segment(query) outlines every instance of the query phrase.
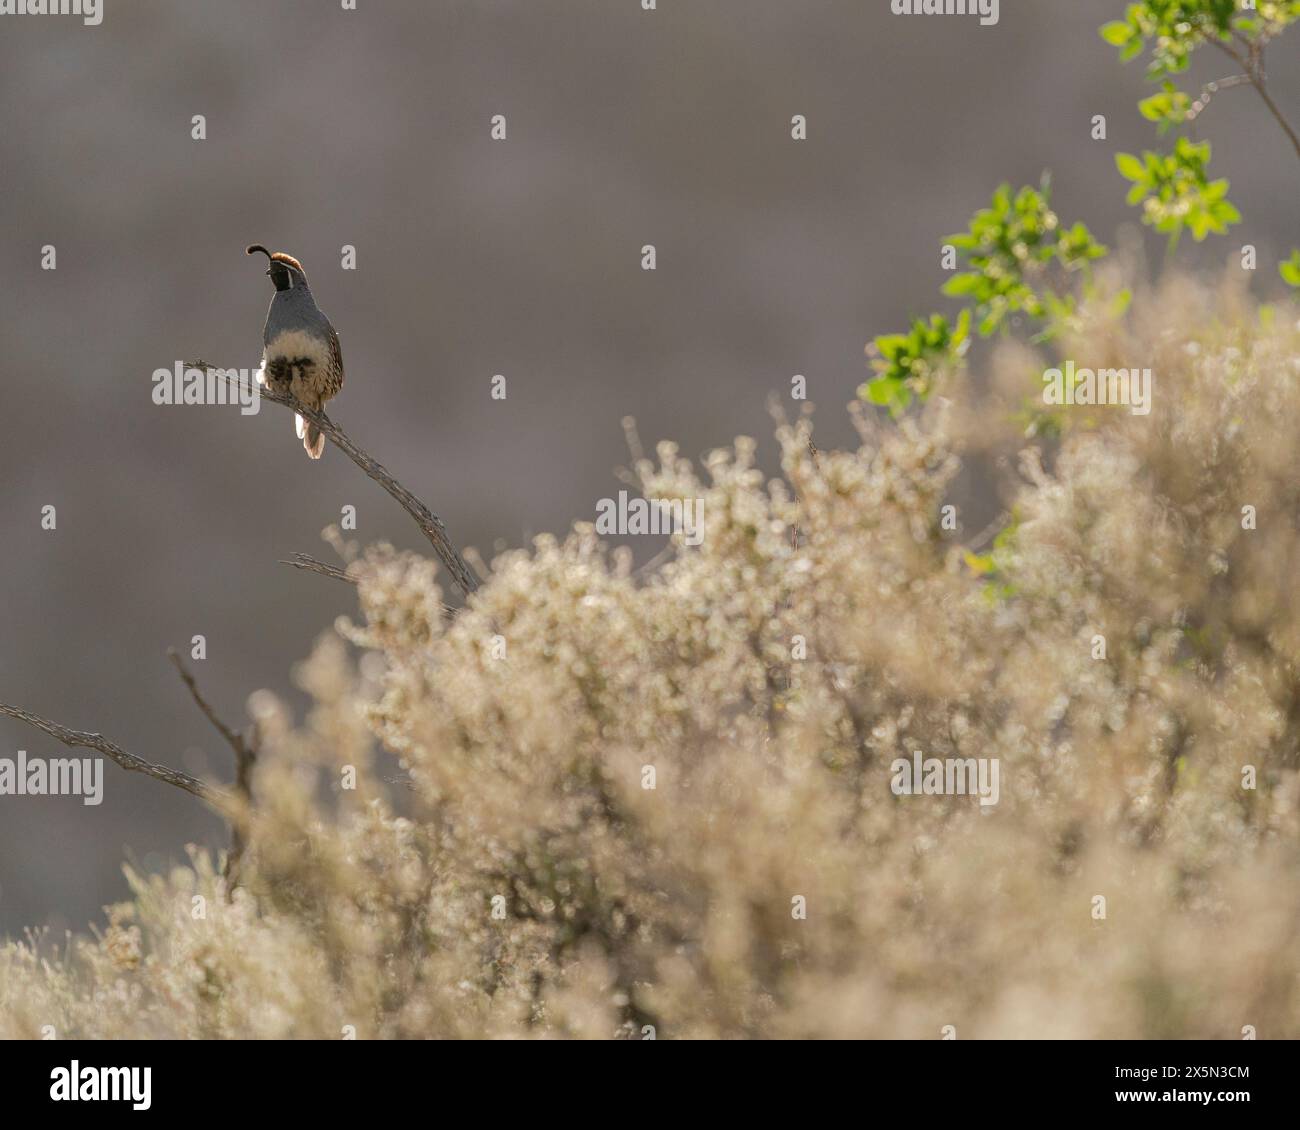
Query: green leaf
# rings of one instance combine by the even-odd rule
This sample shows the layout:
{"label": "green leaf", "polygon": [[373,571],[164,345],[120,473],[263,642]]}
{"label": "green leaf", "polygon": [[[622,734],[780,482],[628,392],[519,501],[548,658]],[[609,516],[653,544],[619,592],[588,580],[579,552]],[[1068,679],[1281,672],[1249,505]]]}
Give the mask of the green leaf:
{"label": "green leaf", "polygon": [[1135,36],[1135,31],[1129,24],[1121,21],[1112,21],[1102,26],[1099,30],[1100,36],[1107,42],[1115,46],[1124,46]]}
{"label": "green leaf", "polygon": [[1126,5],[1125,19],[1106,23],[1099,30],[1101,39],[1120,49],[1120,59],[1127,61],[1149,51],[1147,74],[1153,80],[1186,70],[1192,54],[1206,43],[1231,43],[1234,37],[1246,40],[1248,50],[1253,52],[1280,34],[1286,27],[1300,19],[1300,3],[1295,0],[1262,0],[1246,8],[1240,0],[1146,0]]}
{"label": "green leaf", "polygon": [[886,405],[893,403],[903,385],[902,381],[894,378],[880,377],[864,384],[860,390],[860,394],[865,393],[866,398],[875,404]]}
{"label": "green leaf", "polygon": [[1284,281],[1292,287],[1300,288],[1300,250],[1295,250],[1287,261],[1280,263],[1279,272]]}
{"label": "green leaf", "polygon": [[1116,163],[1121,173],[1134,182],[1127,193],[1128,204],[1141,206],[1143,222],[1170,236],[1170,247],[1176,246],[1183,229],[1189,230],[1197,241],[1205,239],[1211,232],[1224,234],[1231,224],[1240,222],[1241,216],[1236,207],[1225,198],[1230,184],[1224,179],[1208,181],[1207,166],[1211,153],[1210,144],[1179,136],[1171,153],[1163,154],[1147,151],[1139,158],[1126,154],[1117,155]]}
{"label": "green leaf", "polygon": [[942,288],[944,294],[953,297],[963,297],[969,295],[978,290],[981,284],[981,275],[974,273],[964,273],[956,275],[946,282]]}
{"label": "green leaf", "polygon": [[1242,218],[1240,211],[1230,202],[1225,200],[1216,204],[1213,209],[1213,213],[1217,221],[1225,226],[1241,222]]}
{"label": "green leaf", "polygon": [[[1050,179],[1045,175],[1039,187],[1000,185],[994,193],[989,206],[973,215],[967,232],[952,236],[946,241],[959,249],[963,272],[950,278],[941,289],[945,295],[966,299],[971,305],[970,316],[982,337],[996,332],[1008,317],[1020,314],[1036,320],[1052,319],[1063,306],[1038,280],[1050,276],[1046,268],[1056,265],[1070,273],[1086,270],[1088,264],[1108,253],[1083,223],[1063,225],[1050,204]],[[957,329],[948,344],[952,349],[962,337]]]}
{"label": "green leaf", "polygon": [[1138,108],[1142,116],[1152,121],[1160,121],[1166,116],[1168,109],[1168,97],[1164,94],[1156,94],[1139,101]]}
{"label": "green leaf", "polygon": [[1120,153],[1115,155],[1115,161],[1118,171],[1127,179],[1133,181],[1144,181],[1146,177],[1146,168],[1142,161],[1134,155],[1126,153]]}

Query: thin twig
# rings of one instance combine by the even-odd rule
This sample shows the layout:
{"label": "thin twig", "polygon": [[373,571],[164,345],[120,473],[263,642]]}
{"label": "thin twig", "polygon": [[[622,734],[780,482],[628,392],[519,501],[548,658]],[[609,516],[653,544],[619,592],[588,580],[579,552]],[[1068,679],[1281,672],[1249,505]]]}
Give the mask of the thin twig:
{"label": "thin twig", "polygon": [[[467,597],[478,589],[478,581],[448,537],[442,521],[420,500],[399,482],[389,471],[362,449],[323,411],[310,408],[300,403],[289,392],[281,392],[266,383],[252,390],[262,398],[290,409],[314,424],[342,451],[371,478],[382,486],[410,515],[427,538],[452,579]],[[242,380],[203,361],[187,362],[187,366],[205,372],[216,371],[232,386],[248,391]]]}
{"label": "thin twig", "polygon": [[1300,137],[1284,116],[1268,92],[1262,78],[1252,77],[1251,81],[1257,92],[1290,140],[1299,157],[1300,155]]}
{"label": "thin twig", "polygon": [[195,678],[185,665],[174,648],[168,648],[167,655],[202,713],[233,749],[238,759],[247,753],[247,748],[243,737],[222,722],[213,709],[200,694]]}
{"label": "thin twig", "polygon": [[88,748],[98,751],[128,771],[140,772],[190,793],[215,806],[228,802],[229,796],[225,791],[180,771],[149,762],[123,749],[100,734],[74,730],[26,710],[0,703],[0,714],[25,722],[70,747]]}
{"label": "thin twig", "polygon": [[[807,438],[807,449],[815,471],[820,472],[819,450],[809,434]],[[792,550],[797,552],[799,548],[800,528],[797,522],[792,526],[791,541]]]}
{"label": "thin twig", "polygon": [[174,648],[169,648],[167,655],[201,712],[231,747],[235,755],[235,794],[242,806],[231,814],[231,845],[225,862],[224,875],[233,887],[246,844],[247,812],[252,807],[252,775],[256,759],[258,740],[257,728],[255,723],[247,737],[236,732],[222,721],[200,692],[195,678]]}
{"label": "thin twig", "polygon": [[1011,515],[1004,510],[972,540],[967,547],[972,552],[978,551],[990,537],[1004,529]]}
{"label": "thin twig", "polygon": [[418,787],[415,782],[411,777],[400,777],[394,776],[384,778],[388,783],[400,786],[411,791],[418,791]]}
{"label": "thin twig", "polygon": [[660,566],[673,557],[676,551],[676,545],[670,540],[662,549],[634,571],[633,576],[638,577],[652,573]]}
{"label": "thin twig", "polygon": [[[359,583],[359,577],[335,565],[322,561],[304,553],[296,552],[291,560],[280,559],[279,563],[308,572],[314,573],[355,585]],[[441,607],[446,615],[455,617],[457,609],[442,602]]]}
{"label": "thin twig", "polygon": [[338,566],[318,560],[305,553],[295,553],[292,560],[280,560],[279,563],[298,569],[315,573],[354,585],[358,584],[358,578]]}
{"label": "thin twig", "polygon": [[1300,136],[1287,120],[1266,89],[1262,46],[1242,37],[1237,38],[1246,50],[1244,54],[1218,38],[1211,37],[1210,41],[1231,58],[1240,66],[1252,85],[1290,140],[1299,157],[1300,155]]}
{"label": "thin twig", "polygon": [[1192,123],[1208,107],[1213,97],[1218,93],[1236,86],[1251,83],[1250,75],[1242,73],[1204,84],[1199,97],[1191,106],[1186,116],[1186,121]]}
{"label": "thin twig", "polygon": [[228,882],[228,893],[238,881],[240,867],[247,843],[249,814],[253,806],[252,787],[252,775],[260,742],[260,729],[254,721],[247,739],[241,741],[240,751],[237,750],[235,788],[236,795],[243,802],[243,806],[231,815],[231,842],[222,873]]}

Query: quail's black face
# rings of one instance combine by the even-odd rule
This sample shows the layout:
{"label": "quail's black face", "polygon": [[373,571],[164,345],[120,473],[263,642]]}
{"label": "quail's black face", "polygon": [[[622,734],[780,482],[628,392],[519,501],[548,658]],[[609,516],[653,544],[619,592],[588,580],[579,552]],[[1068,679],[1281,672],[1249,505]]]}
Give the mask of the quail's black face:
{"label": "quail's black face", "polygon": [[278,254],[274,256],[266,248],[259,244],[253,244],[246,249],[247,254],[261,253],[267,256],[269,265],[265,273],[270,277],[277,291],[284,291],[297,286],[305,286],[306,280],[299,264],[289,256]]}

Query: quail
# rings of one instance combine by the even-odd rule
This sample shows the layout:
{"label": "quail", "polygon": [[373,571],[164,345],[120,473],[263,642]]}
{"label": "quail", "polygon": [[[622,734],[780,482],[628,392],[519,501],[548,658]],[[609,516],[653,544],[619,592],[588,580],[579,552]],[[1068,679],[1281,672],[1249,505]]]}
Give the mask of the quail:
{"label": "quail", "polygon": [[[280,392],[288,392],[306,407],[319,410],[341,390],[344,374],[339,338],[329,320],[316,304],[301,263],[294,257],[282,252],[271,253],[256,243],[245,250],[250,255],[259,252],[267,256],[270,264],[266,272],[275,286],[264,329],[264,352],[258,381]],[[319,460],[323,453],[325,437],[317,427],[296,413],[296,432],[310,458]]]}

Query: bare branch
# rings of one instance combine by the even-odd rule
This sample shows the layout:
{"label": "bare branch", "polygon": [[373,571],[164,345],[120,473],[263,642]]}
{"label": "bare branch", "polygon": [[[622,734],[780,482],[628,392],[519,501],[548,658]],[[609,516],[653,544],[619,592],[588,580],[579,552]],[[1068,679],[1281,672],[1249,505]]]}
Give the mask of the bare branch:
{"label": "bare branch", "polygon": [[1248,74],[1242,73],[1222,79],[1209,82],[1203,85],[1200,95],[1191,105],[1186,116],[1186,121],[1192,123],[1208,107],[1213,97],[1221,91],[1240,85],[1250,83],[1251,79]]}
{"label": "bare branch", "polygon": [[252,809],[252,771],[257,759],[257,748],[261,743],[261,732],[255,721],[252,727],[250,738],[243,746],[243,751],[235,760],[235,794],[243,804],[243,808],[236,811],[230,818],[230,850],[226,854],[225,876],[232,889],[239,880],[239,863],[243,861],[243,854],[248,842],[248,814]]}
{"label": "bare branch", "polygon": [[297,569],[315,573],[351,584],[358,584],[358,579],[344,569],[332,564],[318,560],[305,553],[295,553],[292,560],[280,560],[280,564],[287,565]]}
{"label": "bare branch", "polygon": [[415,782],[411,777],[400,777],[394,776],[384,778],[388,783],[400,786],[410,791],[418,791],[418,787]]}
{"label": "bare branch", "polygon": [[1268,92],[1262,78],[1252,75],[1252,83],[1261,98],[1290,140],[1298,156],[1300,156],[1300,136],[1284,116]]}
{"label": "bare branch", "polygon": [[[279,563],[308,572],[314,573],[355,585],[360,582],[357,576],[336,565],[322,561],[304,553],[298,552],[293,555],[293,560],[281,560]],[[443,602],[441,606],[443,612],[450,617],[455,617],[457,609]]]}
{"label": "bare branch", "polygon": [[986,542],[1006,526],[1011,517],[1010,513],[1003,511],[998,514],[989,525],[988,525],[971,541],[967,547],[971,552],[978,552]]}
{"label": "bare branch", "polygon": [[[427,538],[452,579],[467,597],[478,589],[478,581],[450,540],[440,519],[420,500],[395,479],[389,471],[352,441],[347,435],[326,413],[302,405],[290,394],[264,384],[255,390],[264,399],[288,408],[314,424],[365,473],[384,488],[410,515]],[[247,391],[242,381],[232,378],[231,373],[219,372],[229,384]],[[206,372],[213,371],[214,367],[203,361],[194,361],[186,365]]]}
{"label": "bare branch", "polygon": [[226,859],[223,873],[231,888],[238,882],[239,869],[246,847],[248,832],[248,815],[253,805],[252,788],[252,775],[260,742],[260,729],[254,721],[248,740],[241,739],[236,759],[235,795],[242,803],[242,807],[234,811],[230,817],[231,829],[231,844]]}
{"label": "bare branch", "polygon": [[1288,121],[1267,91],[1262,47],[1241,36],[1239,41],[1245,54],[1223,41],[1213,37],[1209,40],[1239,65],[1260,97],[1283,130],[1300,157],[1300,136]]}
{"label": "bare branch", "polygon": [[128,771],[140,772],[190,793],[215,806],[219,806],[230,799],[225,791],[180,771],[149,762],[126,751],[100,734],[74,730],[26,710],[0,703],[0,714],[25,722],[70,747],[78,747],[96,750]]}
{"label": "bare branch", "polygon": [[237,759],[246,754],[247,748],[243,738],[220,720],[213,709],[200,694],[195,678],[185,665],[174,648],[168,648],[167,655],[201,711],[232,748],[236,754]]}
{"label": "bare branch", "polygon": [[169,648],[166,653],[200,710],[231,747],[235,755],[235,796],[240,803],[229,815],[231,826],[231,846],[226,858],[224,874],[233,886],[246,844],[247,811],[252,805],[251,781],[258,745],[258,733],[255,723],[248,737],[236,732],[222,721],[199,691],[196,680],[174,648]]}

